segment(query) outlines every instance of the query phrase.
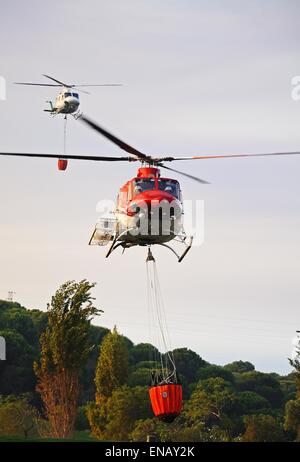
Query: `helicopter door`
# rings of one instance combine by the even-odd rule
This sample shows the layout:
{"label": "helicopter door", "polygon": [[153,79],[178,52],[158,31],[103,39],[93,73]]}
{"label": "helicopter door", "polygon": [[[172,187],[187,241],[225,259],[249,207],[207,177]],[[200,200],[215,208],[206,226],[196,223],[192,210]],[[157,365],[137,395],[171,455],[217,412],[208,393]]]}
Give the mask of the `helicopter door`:
{"label": "helicopter door", "polygon": [[89,242],[89,245],[95,245],[104,246],[114,239],[116,232],[116,225],[117,221],[116,218],[108,217],[101,217],[98,221]]}

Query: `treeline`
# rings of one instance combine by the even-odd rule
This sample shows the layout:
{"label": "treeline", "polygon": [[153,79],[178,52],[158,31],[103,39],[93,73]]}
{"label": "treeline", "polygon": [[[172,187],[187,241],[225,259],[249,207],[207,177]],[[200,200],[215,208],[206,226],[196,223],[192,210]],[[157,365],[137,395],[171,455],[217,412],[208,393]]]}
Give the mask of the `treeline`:
{"label": "treeline", "polygon": [[153,368],[153,346],[147,343],[135,345],[115,329],[111,332],[107,329],[90,324],[92,317],[102,313],[94,307],[90,291],[94,286],[84,280],[77,284],[73,282],[64,284],[53,297],[47,311],[29,310],[16,303],[0,301],[0,335],[6,339],[7,351],[7,361],[0,361],[0,435],[19,434],[25,437],[39,433],[43,436],[64,437],[72,435],[74,430],[91,432],[95,438],[113,441],[144,441],[150,435],[161,441],[291,441],[300,440],[300,369],[298,360],[293,361],[294,372],[286,376],[258,372],[252,364],[246,361],[238,361],[222,366],[210,364],[194,352],[186,348],[175,349],[173,353],[184,393],[184,405],[182,414],[171,424],[165,424],[154,418],[150,406],[148,391],[150,373]]}

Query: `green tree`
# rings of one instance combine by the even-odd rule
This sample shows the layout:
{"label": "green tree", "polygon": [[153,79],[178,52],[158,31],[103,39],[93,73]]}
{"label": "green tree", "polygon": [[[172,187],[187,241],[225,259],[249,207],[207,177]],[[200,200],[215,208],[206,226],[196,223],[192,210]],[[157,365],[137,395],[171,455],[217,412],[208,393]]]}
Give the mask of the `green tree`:
{"label": "green tree", "polygon": [[25,397],[8,396],[0,401],[0,435],[19,435],[26,438],[36,432],[36,421],[37,415],[36,411],[29,403]]}
{"label": "green tree", "polygon": [[191,383],[197,380],[197,370],[208,365],[208,363],[201,358],[198,354],[193,351],[186,348],[181,348],[173,350],[173,354],[177,370],[181,379],[183,375],[183,377],[187,380],[187,383]]}
{"label": "green tree", "polygon": [[100,405],[103,399],[105,400],[110,397],[113,391],[127,382],[128,376],[128,350],[123,336],[120,335],[115,326],[114,329],[105,336],[100,347],[100,352],[95,374],[96,396],[96,403]]}
{"label": "green tree", "polygon": [[[32,367],[32,363],[39,358],[39,348],[38,339],[41,332],[41,325],[35,324],[35,316],[33,311],[27,310],[17,302],[0,301],[0,335],[6,339],[7,353],[6,361],[0,361],[0,394],[14,394],[19,395],[28,392],[33,391],[36,385],[36,379]],[[46,319],[46,315],[41,313],[40,318]]]}
{"label": "green tree", "polygon": [[115,389],[111,396],[108,399],[106,403],[106,423],[104,435],[104,438],[115,441],[129,441],[131,433],[137,420],[151,417],[152,413],[150,408],[148,391],[147,387],[132,387],[125,386]]}
{"label": "green tree", "polygon": [[115,328],[105,336],[100,347],[100,352],[96,368],[95,381],[96,388],[95,403],[90,403],[87,407],[87,415],[93,435],[100,439],[105,438],[105,431],[108,420],[107,410],[108,412],[107,402],[115,390],[119,388],[127,382],[128,376],[128,353],[127,344],[123,336],[122,337]]}
{"label": "green tree", "polygon": [[284,435],[283,430],[280,424],[276,421],[274,417],[270,415],[260,414],[258,415],[245,416],[244,419],[246,430],[242,437],[242,441],[247,442],[280,442],[284,441]]}
{"label": "green tree", "polygon": [[280,408],[282,405],[283,397],[283,393],[279,381],[274,377],[271,374],[254,371],[250,371],[236,376],[236,383],[238,390],[243,391],[253,391],[267,399],[273,408]]}
{"label": "green tree", "polygon": [[299,398],[295,400],[291,400],[286,403],[285,412],[285,418],[284,427],[287,431],[291,431],[294,432],[296,441],[300,441],[300,400]]}
{"label": "green tree", "polygon": [[296,441],[300,441],[300,338],[299,341],[298,346],[296,350],[296,357],[293,359],[289,359],[290,364],[294,369],[294,374],[293,374],[296,387],[296,399],[288,401],[285,408],[285,421],[284,425],[286,430],[290,430],[294,432],[296,437]]}
{"label": "green tree", "polygon": [[102,311],[93,306],[94,299],[89,291],[96,285],[83,280],[78,283],[69,281],[62,285],[52,298],[51,304],[48,308],[48,323],[45,331],[40,337],[41,351],[41,358],[40,363],[34,363],[34,370],[38,380],[37,390],[41,395],[44,406],[44,411],[51,430],[51,436],[64,438],[70,436],[73,431],[76,417],[79,388],[79,374],[92,348],[89,344],[88,337],[89,327],[91,318]]}
{"label": "green tree", "polygon": [[135,345],[130,349],[129,354],[129,360],[131,364],[135,365],[140,362],[145,361],[155,361],[159,356],[159,351],[154,346],[149,343],[142,343]]}
{"label": "green tree", "polygon": [[220,377],[229,382],[234,383],[235,380],[233,374],[228,370],[220,366],[214,365],[209,365],[202,367],[198,370],[196,375],[197,381],[215,377]]}
{"label": "green tree", "polygon": [[183,414],[189,426],[202,424],[212,429],[215,426],[228,430],[228,435],[230,431],[230,427],[229,416],[235,402],[235,394],[231,384],[223,379],[218,377],[214,378],[210,378],[204,381],[200,381],[186,405]]}
{"label": "green tree", "polygon": [[236,361],[227,364],[223,367],[227,370],[233,373],[243,373],[253,371],[255,370],[255,368],[253,364],[247,361]]}
{"label": "green tree", "polygon": [[235,408],[238,414],[241,415],[256,414],[266,412],[266,413],[270,412],[271,407],[269,401],[260,395],[252,391],[244,391],[236,394]]}

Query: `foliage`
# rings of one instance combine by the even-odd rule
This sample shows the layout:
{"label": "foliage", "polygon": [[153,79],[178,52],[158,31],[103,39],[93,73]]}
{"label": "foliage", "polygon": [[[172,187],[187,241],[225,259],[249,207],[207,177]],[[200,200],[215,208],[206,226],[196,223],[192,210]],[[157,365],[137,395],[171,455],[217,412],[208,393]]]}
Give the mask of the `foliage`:
{"label": "foliage", "polygon": [[197,381],[215,377],[220,377],[229,382],[234,383],[235,380],[233,374],[228,370],[220,366],[214,365],[209,365],[202,367],[198,370],[196,375]]}
{"label": "foliage", "polygon": [[148,343],[141,343],[132,347],[129,352],[129,360],[130,364],[136,365],[137,363],[145,361],[147,362],[150,361],[156,361],[156,360],[159,355],[159,351],[152,345]]}
{"label": "foliage", "polygon": [[208,363],[201,358],[198,354],[186,348],[182,348],[173,350],[173,354],[176,365],[177,370],[180,378],[182,381],[182,375],[186,379],[188,383],[196,382],[197,378],[197,372],[199,368],[205,367]]}
{"label": "foliage", "polygon": [[87,411],[86,406],[80,406],[79,408],[78,406],[75,424],[75,427],[77,431],[85,431],[89,430],[89,422],[87,416]]}
{"label": "foliage", "polygon": [[91,424],[92,434],[99,439],[117,441],[129,441],[131,433],[137,420],[150,417],[152,413],[150,409],[148,391],[146,387],[129,387],[126,385],[115,389],[107,400],[102,402],[101,406],[93,404],[88,406],[88,418]]}
{"label": "foliage", "polygon": [[[129,361],[122,366],[122,360],[116,361],[118,365],[107,382],[104,371],[112,367],[103,364],[100,383],[107,385],[106,397],[103,397],[101,406],[93,402],[97,389],[95,379],[95,371],[99,366],[99,347],[103,347],[104,338],[110,333],[108,329],[90,324],[87,320],[86,353],[82,366],[77,368],[79,381],[76,385],[77,393],[80,387],[80,395],[74,405],[77,429],[84,430],[88,428],[87,417],[94,433],[101,439],[118,439],[117,434],[120,429],[122,440],[143,440],[154,428],[158,439],[162,441],[219,441],[240,440],[245,433],[247,439],[261,437],[263,427],[270,428],[270,420],[259,420],[259,433],[257,423],[246,431],[245,416],[262,415],[272,417],[282,432],[283,410],[285,406],[285,415],[284,426],[287,438],[299,440],[300,411],[299,407],[299,356],[291,364],[295,370],[288,375],[282,377],[277,374],[266,374],[255,371],[253,365],[246,361],[236,361],[223,367],[209,364],[196,353],[186,348],[181,348],[174,351],[175,360],[184,391],[184,412],[171,424],[166,424],[156,419],[148,418],[153,416],[146,387],[149,383],[150,371],[156,364],[152,361],[158,354],[158,350],[148,343],[134,345],[127,337],[119,336]],[[38,394],[34,394],[36,380],[32,366],[33,362],[40,362],[39,337],[46,333],[49,313],[36,310],[28,310],[17,303],[0,301],[0,334],[6,338],[7,346],[7,361],[0,361],[0,394],[4,403],[7,395],[20,395],[26,392],[32,392],[28,403],[35,412],[43,407]],[[40,434],[47,435],[51,433],[49,422],[45,419],[46,415],[41,414],[35,421]],[[134,399],[143,403],[134,414],[132,406]],[[143,389],[143,400],[133,396],[137,389]],[[67,336],[71,344],[79,336],[73,332]],[[65,353],[74,351],[75,342],[70,350],[66,349]],[[111,412],[107,403],[114,409],[119,412]],[[216,403],[222,406],[218,413]],[[58,386],[54,379],[52,386]],[[99,393],[97,403],[101,402]],[[54,358],[50,355],[50,364]],[[21,436],[22,430],[16,430]],[[33,436],[30,430],[28,438]],[[76,412],[77,402],[80,406]],[[54,366],[52,372],[58,369]],[[57,341],[62,337],[56,336]],[[48,380],[52,380],[51,373]]]}
{"label": "foliage", "polygon": [[89,290],[96,285],[84,280],[78,283],[69,281],[62,285],[52,298],[51,304],[48,308],[48,323],[45,331],[40,337],[41,351],[41,357],[40,364],[34,363],[34,370],[38,380],[37,390],[41,395],[43,401],[45,415],[50,426],[51,437],[70,437],[74,429],[79,389],[79,371],[85,363],[91,350],[88,339],[89,324],[92,317],[100,312],[93,304],[93,300]]}
{"label": "foliage", "polygon": [[110,331],[104,338],[100,348],[100,352],[96,370],[95,380],[96,388],[96,403],[99,405],[108,398],[109,398],[114,390],[127,382],[128,374],[128,350],[125,342],[123,336],[119,335],[116,326],[111,333]]}
{"label": "foliage", "polygon": [[242,437],[242,441],[247,442],[280,442],[285,440],[282,428],[279,423],[275,420],[273,416],[261,414],[256,415],[245,416],[244,421],[246,429],[245,433]]}
{"label": "foliage", "polygon": [[127,386],[123,386],[123,387],[116,389],[108,400],[106,407],[106,414],[107,422],[105,432],[105,437],[110,440],[123,441],[128,441],[136,420],[140,419],[144,419],[152,416],[152,412],[150,408],[148,391],[146,387],[137,387],[131,388]]}
{"label": "foliage", "polygon": [[238,390],[243,391],[252,391],[257,393],[267,399],[272,407],[276,408],[281,406],[283,401],[283,393],[281,389],[279,381],[270,374],[255,371],[251,371],[238,375],[236,379],[237,386]]}
{"label": "foliage", "polygon": [[255,368],[253,364],[247,361],[234,361],[234,362],[226,364],[223,368],[233,373],[243,373],[253,371],[255,370]]}
{"label": "foliage", "polygon": [[251,391],[244,391],[236,394],[236,398],[235,407],[236,410],[239,415],[251,414],[255,414],[265,412],[270,412],[271,407],[269,401],[262,396],[255,392]]}
{"label": "foliage", "polygon": [[291,430],[295,433],[296,441],[300,441],[300,339],[298,346],[296,350],[296,357],[293,359],[289,359],[290,364],[293,366],[294,370],[294,374],[293,374],[295,382],[296,390],[296,399],[288,401],[286,404],[285,413],[285,421],[284,425],[286,430]]}
{"label": "foliage", "polygon": [[234,392],[230,383],[221,378],[218,377],[214,378],[210,378],[204,381],[200,381],[185,408],[184,415],[188,422],[192,425],[202,423],[211,427],[215,424],[220,425],[223,420],[226,419],[227,414],[230,410],[235,400]]}
{"label": "foliage", "polygon": [[288,401],[285,408],[285,417],[284,428],[288,431],[290,430],[294,432],[296,437],[296,441],[300,441],[300,398],[297,399]]}
{"label": "foliage", "polygon": [[18,303],[14,302],[9,302],[0,300],[0,335],[6,339],[7,357],[5,361],[0,361],[0,394],[8,395],[12,394],[19,395],[34,390],[36,382],[32,366],[33,362],[38,359],[39,351],[38,339],[40,334],[39,330],[47,318],[45,313],[40,312],[36,310],[27,310]]}
{"label": "foliage", "polygon": [[0,401],[0,435],[20,435],[26,438],[31,435],[35,434],[36,430],[36,421],[37,415],[36,411],[29,403],[26,397],[21,397],[9,396]]}
{"label": "foliage", "polygon": [[112,332],[109,332],[104,338],[100,347],[100,352],[96,368],[95,381],[96,388],[95,403],[90,403],[87,407],[87,415],[93,435],[100,439],[105,438],[106,432],[106,428],[108,421],[108,405],[107,401],[112,395],[114,391],[126,383],[128,378],[128,350],[124,337],[120,335],[115,327]]}

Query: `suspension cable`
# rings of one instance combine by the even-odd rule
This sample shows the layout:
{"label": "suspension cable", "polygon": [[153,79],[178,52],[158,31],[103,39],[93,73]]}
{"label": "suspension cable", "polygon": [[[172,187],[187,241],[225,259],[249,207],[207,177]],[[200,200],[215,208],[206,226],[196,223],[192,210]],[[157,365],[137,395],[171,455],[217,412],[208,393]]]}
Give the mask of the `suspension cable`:
{"label": "suspension cable", "polygon": [[67,135],[67,115],[65,115],[64,122],[64,155],[66,155],[66,151]]}
{"label": "suspension cable", "polygon": [[[149,331],[156,330],[157,334],[157,343],[159,352],[159,361],[161,369],[156,377],[159,377],[159,383],[177,383],[176,367],[173,354],[171,347],[171,343],[166,318],[161,289],[159,281],[157,268],[155,260],[149,247],[146,261],[147,277],[147,295],[149,324]],[[155,349],[154,356],[157,362],[157,354]]]}

